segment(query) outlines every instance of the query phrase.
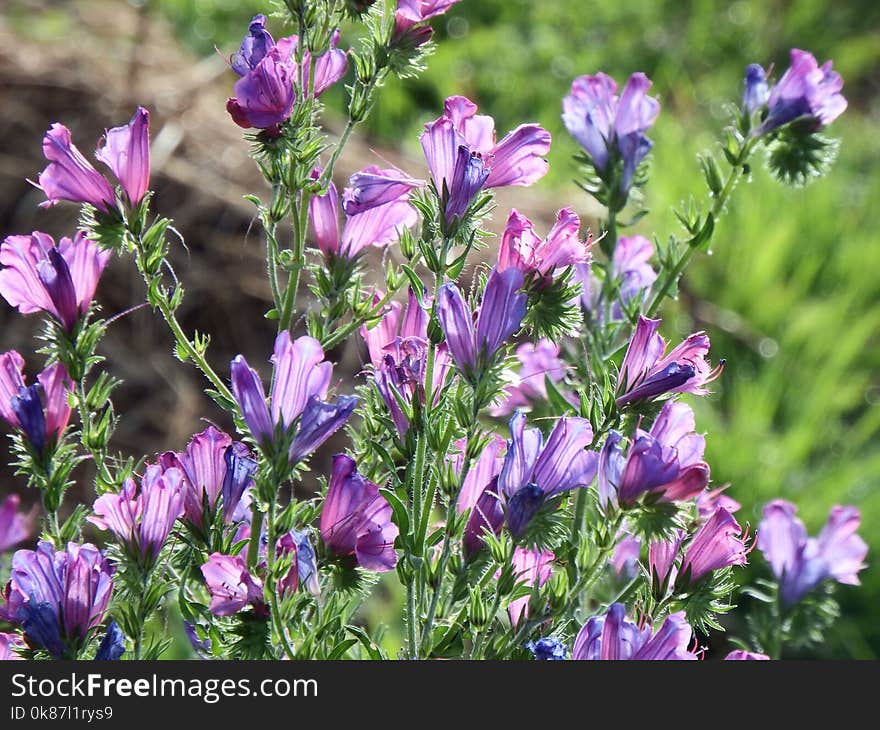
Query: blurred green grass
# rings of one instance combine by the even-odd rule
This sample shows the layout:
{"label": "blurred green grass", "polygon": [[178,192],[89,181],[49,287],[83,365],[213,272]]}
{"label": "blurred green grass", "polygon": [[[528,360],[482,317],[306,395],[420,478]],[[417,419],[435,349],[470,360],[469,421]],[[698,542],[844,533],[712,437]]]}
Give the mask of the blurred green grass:
{"label": "blurred green grass", "polygon": [[[369,133],[390,144],[402,140],[415,151],[420,124],[437,116],[444,97],[455,92],[469,95],[496,118],[500,134],[524,121],[539,121],[554,133],[550,175],[543,183],[579,207],[583,200],[573,184],[572,145],[559,121],[560,102],[574,76],[604,70],[622,82],[632,71],[643,70],[653,79],[664,109],[652,135],[655,142],[653,174],[646,198],[653,213],[638,226],[641,232],[663,238],[679,229],[669,209],[701,188],[695,155],[710,146],[723,123],[723,102],[738,99],[744,65],[753,61],[785,68],[790,46],[811,50],[821,62],[830,57],[844,78],[850,108],[831,130],[842,141],[840,157],[829,175],[800,190],[787,190],[770,179],[757,163],[750,185],[742,184],[718,230],[713,255],[699,258],[687,274],[681,301],[666,308],[666,336],[687,332],[695,323],[711,332],[714,357],[728,357],[728,366],[714,397],[696,403],[700,426],[709,433],[709,458],[716,482],[732,482],[731,494],[744,504],[743,517],[756,526],[763,502],[780,495],[796,502],[811,533],[817,533],[834,503],[856,503],[863,511],[862,533],[872,547],[862,589],[841,588],[844,615],[818,654],[825,656],[880,656],[880,625],[875,619],[880,593],[880,573],[872,566],[880,549],[880,346],[880,242],[871,203],[880,199],[880,157],[876,68],[880,67],[880,4],[870,1],[801,0],[797,2],[713,1],[559,0],[464,0],[436,24],[439,49],[422,78],[409,83],[389,82],[370,121]],[[158,7],[173,20],[183,39],[200,52],[235,49],[249,17],[266,6],[229,0],[158,0]],[[327,98],[329,107],[342,110],[341,96]]]}

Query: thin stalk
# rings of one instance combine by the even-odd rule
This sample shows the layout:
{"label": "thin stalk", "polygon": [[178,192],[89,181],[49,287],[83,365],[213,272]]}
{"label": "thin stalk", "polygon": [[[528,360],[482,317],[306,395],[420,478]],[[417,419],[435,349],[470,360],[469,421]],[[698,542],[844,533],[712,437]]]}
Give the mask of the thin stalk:
{"label": "thin stalk", "polygon": [[483,629],[478,629],[470,654],[470,659],[482,659],[483,645],[487,636],[491,633],[491,628],[493,627],[495,618],[499,609],[502,597],[496,583],[496,588],[495,595],[491,609],[488,615],[488,621],[487,626]]}

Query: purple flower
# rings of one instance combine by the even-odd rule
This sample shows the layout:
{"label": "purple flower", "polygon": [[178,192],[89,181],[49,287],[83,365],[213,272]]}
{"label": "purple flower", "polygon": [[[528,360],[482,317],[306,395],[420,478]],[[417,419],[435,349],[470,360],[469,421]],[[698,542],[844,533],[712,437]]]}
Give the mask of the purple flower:
{"label": "purple flower", "polygon": [[769,655],[741,650],[735,650],[728,653],[723,660],[730,661],[740,661],[763,660],[770,660]]}
{"label": "purple flower", "polygon": [[0,661],[19,660],[24,660],[24,657],[19,654],[17,650],[25,649],[26,645],[19,635],[11,633],[4,633],[0,632]]}
{"label": "purple flower", "polygon": [[697,496],[696,501],[698,512],[698,521],[703,524],[712,516],[718,507],[722,507],[732,514],[741,509],[740,503],[723,493],[731,484],[726,484],[716,489],[702,492]]}
{"label": "purple flower", "polygon": [[457,286],[451,282],[444,284],[438,291],[437,315],[451,355],[457,366],[469,377],[477,374],[480,369],[491,362],[495,354],[509,337],[518,330],[526,312],[527,294],[517,292],[523,285],[523,275],[518,269],[509,269],[503,272],[493,269],[489,276],[474,327],[473,314],[463,298]]}
{"label": "purple flower", "polygon": [[139,105],[129,124],[107,130],[104,143],[96,152],[96,157],[107,165],[113,172],[132,205],[139,205],[149,187],[150,169],[149,127],[149,112]]}
{"label": "purple flower", "polygon": [[211,597],[209,611],[218,616],[230,616],[243,610],[246,606],[251,605],[258,615],[264,615],[266,611],[262,584],[259,579],[252,576],[240,556],[225,555],[215,552],[210,555],[208,561],[200,567]]}
{"label": "purple flower", "polygon": [[668,586],[673,583],[678,572],[676,562],[680,552],[681,546],[686,536],[683,530],[677,530],[674,537],[670,539],[653,541],[649,544],[648,553],[648,562],[652,589],[654,596],[660,598],[665,597]]}
{"label": "purple flower", "polygon": [[684,612],[674,613],[668,616],[658,632],[653,634],[650,626],[640,628],[626,617],[626,609],[622,603],[613,603],[605,615],[592,618],[583,626],[575,641],[571,658],[575,660],[695,660],[696,656],[687,649],[691,641],[692,631],[685,618]]}
{"label": "purple flower", "polygon": [[77,322],[89,309],[101,274],[109,259],[111,251],[101,251],[97,244],[86,238],[82,232],[77,232],[73,240],[66,237],[61,238],[57,246],[50,235],[34,231],[30,236],[8,236],[0,246],[0,262],[4,267],[0,272],[0,295],[23,314],[44,311],[56,318],[68,332],[72,331]]}
{"label": "purple flower", "polygon": [[[553,552],[517,547],[514,552],[512,559],[516,581],[531,588],[543,586],[551,575],[554,556]],[[528,617],[530,596],[526,595],[511,601],[508,606],[508,612],[512,625],[516,627],[521,619]]]}
{"label": "purple flower", "polygon": [[427,125],[420,139],[436,190],[444,206],[444,216],[447,223],[462,216],[480,189],[513,185],[524,186],[531,185],[545,175],[549,165],[544,158],[550,148],[550,134],[537,124],[521,125],[506,135],[499,143],[495,143],[494,120],[488,116],[476,114],[477,106],[465,97],[454,96],[446,99],[443,115]]}
{"label": "purple flower", "polygon": [[564,98],[562,119],[568,131],[588,154],[598,172],[605,174],[609,172],[609,161],[620,159],[623,163],[619,188],[623,193],[629,190],[636,169],[652,147],[652,142],[644,135],[659,114],[660,106],[658,100],[646,95],[652,83],[642,72],[630,76],[619,99],[617,95],[617,84],[612,78],[603,73],[578,77],[573,81],[570,94]]}
{"label": "purple flower", "polygon": [[[503,452],[507,442],[499,435],[491,433],[489,440],[472,462],[459,492],[456,507],[459,514],[463,514],[469,509],[473,509],[485,490],[500,472],[503,462]],[[465,454],[466,439],[458,439],[453,445],[458,451],[452,458],[453,470],[459,478],[463,467]]]}
{"label": "purple flower", "polygon": [[289,462],[293,465],[312,452],[344,424],[354,410],[356,398],[342,395],[335,404],[324,402],[332,373],[332,365],[324,360],[324,354],[319,341],[305,335],[292,342],[288,331],[284,331],[277,337],[273,356],[274,370],[271,395],[271,416],[261,378],[247,363],[243,356],[239,355],[231,362],[232,390],[253,438],[264,448],[274,443],[276,426],[288,436],[295,433],[288,452]]}
{"label": "purple flower", "polygon": [[193,437],[183,453],[165,452],[159,456],[158,462],[163,469],[177,469],[182,473],[184,520],[198,530],[213,519],[211,514],[204,514],[205,507],[213,513],[220,500],[223,506],[223,521],[227,524],[233,522],[245,492],[253,483],[252,477],[258,465],[247,446],[241,442],[234,442],[231,437],[212,426]]}
{"label": "purple flower", "polygon": [[78,203],[87,203],[106,213],[116,206],[116,195],[113,188],[104,176],[95,169],[72,143],[69,129],[61,124],[54,123],[43,138],[43,154],[50,163],[38,177],[38,187],[46,194],[47,200],[40,206],[45,207],[53,205],[62,200]]}
{"label": "purple flower", "polygon": [[634,576],[638,569],[638,563],[641,551],[641,540],[633,535],[628,533],[623,533],[615,547],[609,562],[613,567],[618,575]]}
{"label": "purple flower", "polygon": [[39,541],[36,550],[19,550],[13,556],[11,577],[6,589],[7,602],[3,609],[3,618],[21,627],[31,644],[46,650],[55,658],[74,658],[87,640],[89,631],[103,622],[112,592],[112,570],[103,553],[91,544],[68,543],[66,550],[58,552],[50,542]]}
{"label": "purple flower", "polygon": [[[406,308],[400,302],[392,301],[387,307],[386,312],[380,321],[369,329],[364,324],[359,331],[367,346],[371,363],[376,367],[381,365],[389,347],[393,347],[398,339],[418,338],[426,341],[428,337],[428,323],[429,317],[427,309],[431,303],[426,301],[426,306],[422,306],[412,288],[409,288]],[[374,303],[381,301],[381,294],[375,293]]]}
{"label": "purple flower", "polygon": [[769,90],[766,78],[766,72],[759,64],[749,64],[746,69],[742,107],[747,114],[752,114],[762,108],[767,102],[769,95]]}
{"label": "purple flower", "polygon": [[63,364],[58,362],[48,367],[37,375],[37,383],[26,387],[23,375],[24,360],[15,350],[0,354],[0,416],[15,428],[20,429],[37,452],[42,454],[50,442],[55,444],[68,424],[71,412],[68,402],[68,393],[72,391],[73,385]]}
{"label": "purple flower", "polygon": [[399,35],[408,30],[414,25],[446,12],[451,7],[460,0],[399,0],[395,14],[395,35]]}
{"label": "purple flower", "polygon": [[685,549],[678,577],[693,585],[709,573],[730,566],[747,564],[747,555],[750,549],[747,545],[747,537],[733,515],[720,506],[708,521],[700,527]]}
{"label": "purple flower", "polygon": [[0,553],[5,552],[30,537],[34,531],[35,513],[33,509],[29,514],[19,513],[20,497],[16,494],[10,494],[4,500],[0,501]]}
{"label": "purple flower", "polygon": [[[359,201],[357,187],[346,189],[343,194],[343,206],[347,212],[345,223],[340,233],[339,224],[339,195],[332,181],[323,195],[313,195],[309,202],[309,219],[318,247],[326,257],[352,259],[369,246],[382,248],[398,240],[402,230],[412,227],[418,221],[418,213],[409,201],[408,191],[403,191],[404,183],[379,191],[374,188],[366,195],[368,202]],[[385,174],[392,171],[379,169],[371,166],[358,174],[369,175]],[[364,184],[356,175],[352,177],[352,185]],[[316,168],[312,173],[313,180],[320,176],[320,170]]]}
{"label": "purple flower", "polygon": [[563,208],[558,212],[556,223],[543,241],[535,232],[533,223],[515,209],[511,210],[502,238],[497,265],[499,272],[511,268],[517,268],[526,276],[536,276],[543,280],[551,279],[555,270],[577,264],[586,265],[590,260],[590,251],[592,244],[592,236],[588,232],[586,242],[579,240],[580,219],[571,208]]}
{"label": "purple flower", "polygon": [[[623,307],[634,301],[645,302],[651,286],[658,276],[649,263],[654,254],[653,244],[646,238],[637,235],[629,237],[623,236],[618,239],[612,259],[611,276],[618,281],[618,299],[610,304],[609,313],[612,321],[619,321],[624,318]],[[581,303],[600,322],[605,320],[605,308],[600,300],[601,284],[592,272],[589,264],[577,264],[575,268],[575,273],[583,287]]]}
{"label": "purple flower", "polygon": [[114,620],[108,624],[105,635],[99,646],[95,656],[95,661],[118,661],[125,651],[125,636]]}
{"label": "purple flower", "polygon": [[827,126],[843,113],[847,106],[847,102],[840,92],[844,81],[832,68],[832,61],[828,61],[820,67],[812,53],[793,48],[790,53],[791,65],[770,91],[767,102],[768,113],[763,125],[752,134],[764,134],[797,119],[810,119],[816,129]]}
{"label": "purple flower", "polygon": [[343,191],[343,209],[348,216],[353,216],[379,206],[401,201],[408,201],[410,192],[415,188],[424,187],[425,181],[411,178],[397,168],[380,168],[373,164],[350,176],[350,186]]}
{"label": "purple flower", "polygon": [[503,500],[506,524],[516,538],[521,536],[532,519],[547,499],[568,490],[589,486],[596,474],[597,454],[585,448],[593,442],[593,431],[588,419],[563,417],[559,418],[545,445],[540,429],[525,429],[525,415],[519,411],[511,417],[509,424],[511,437],[507,444],[507,450],[497,485],[499,497]]}
{"label": "purple flower", "polygon": [[663,407],[648,432],[637,428],[631,445],[626,455],[622,446],[623,437],[615,431],[610,432],[600,454],[598,483],[600,500],[603,505],[614,501],[625,506],[633,505],[643,494],[649,493],[664,502],[679,502],[695,497],[704,490],[710,479],[709,465],[703,460],[706,438],[694,432],[695,424],[693,412],[687,404],[669,401]]}
{"label": "purple flower", "polygon": [[[505,387],[505,399],[498,405],[491,409],[491,415],[498,417],[508,415],[517,409],[529,407],[534,403],[548,400],[546,379],[559,384],[564,378],[568,366],[559,358],[560,346],[545,338],[534,344],[526,342],[518,346],[515,353],[521,367],[513,382]],[[576,395],[566,392],[566,397],[573,402],[577,401]]]}
{"label": "purple flower", "polygon": [[399,533],[398,527],[391,521],[392,511],[390,504],[379,492],[379,487],[357,472],[355,461],[347,455],[337,454],[333,459],[332,473],[320,520],[320,529],[322,540],[329,551],[340,557],[353,556],[358,565],[366,569],[381,572],[393,569],[397,562],[397,555],[394,549],[394,543]]}
{"label": "purple flower", "polygon": [[780,597],[785,607],[794,605],[826,579],[831,578],[843,584],[859,585],[858,572],[865,567],[864,560],[867,554],[867,544],[855,533],[860,523],[860,514],[857,508],[849,506],[836,506],[832,508],[828,521],[817,538],[808,537],[803,523],[796,515],[797,508],[788,501],[774,500],[765,506],[758,530],[757,544],[780,583]]}
{"label": "purple flower", "polygon": [[652,399],[667,393],[687,392],[702,395],[708,392],[705,386],[719,377],[723,369],[724,361],[712,370],[705,359],[710,347],[709,337],[702,332],[693,333],[665,356],[666,344],[657,331],[662,320],[653,320],[640,316],[622,363],[617,386],[617,405],[621,408],[638,401]]}
{"label": "purple flower", "polygon": [[560,640],[555,637],[541,637],[537,642],[528,642],[525,646],[533,655],[536,660],[564,660],[568,659],[568,649]]}
{"label": "purple flower", "polygon": [[321,592],[318,580],[317,560],[315,552],[310,540],[309,532],[292,530],[284,535],[278,540],[276,551],[279,556],[290,555],[292,559],[290,570],[277,584],[277,589],[281,597],[289,592],[295,592],[302,585],[313,595],[317,595]]}
{"label": "purple flower", "polygon": [[94,515],[87,519],[102,530],[110,530],[135,558],[141,559],[143,567],[153,566],[176,520],[183,512],[184,499],[183,488],[183,474],[179,469],[171,468],[163,470],[158,464],[147,467],[140,485],[131,477],[126,479],[119,494],[107,493],[99,497],[94,504]]}

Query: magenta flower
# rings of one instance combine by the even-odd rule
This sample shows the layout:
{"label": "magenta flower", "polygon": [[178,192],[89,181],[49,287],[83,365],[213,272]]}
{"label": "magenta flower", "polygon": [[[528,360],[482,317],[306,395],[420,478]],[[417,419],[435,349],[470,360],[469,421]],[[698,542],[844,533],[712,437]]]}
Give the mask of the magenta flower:
{"label": "magenta flower", "polygon": [[858,572],[866,567],[864,561],[868,549],[866,543],[856,533],[860,523],[860,514],[857,508],[849,506],[836,506],[832,508],[827,522],[817,538],[808,537],[804,524],[796,515],[797,508],[788,501],[774,500],[765,506],[758,530],[757,544],[780,583],[780,597],[784,606],[793,606],[825,580],[832,579],[844,584],[859,585]]}
{"label": "magenta flower", "polygon": [[658,276],[649,263],[654,254],[653,244],[646,238],[637,235],[632,237],[621,236],[617,241],[612,259],[611,274],[618,282],[618,300],[608,303],[600,301],[601,285],[591,270],[589,264],[579,264],[575,266],[575,275],[582,285],[581,301],[584,308],[591,312],[598,321],[604,321],[606,304],[612,321],[621,321],[624,317],[623,306],[635,301],[645,302],[651,287]]}
{"label": "magenta flower", "polygon": [[416,24],[442,14],[460,0],[399,0],[395,14],[395,34],[399,35],[408,30]]}
{"label": "magenta flower", "polygon": [[696,502],[698,510],[698,521],[703,524],[712,516],[718,507],[722,507],[732,514],[736,512],[742,507],[739,503],[724,493],[730,486],[730,484],[726,484],[716,489],[701,492],[696,498]]}
{"label": "magenta flower", "polygon": [[[503,464],[503,453],[506,447],[506,440],[494,433],[490,435],[488,443],[483,447],[476,458],[472,462],[460,490],[456,505],[457,513],[462,514],[468,510],[474,508],[480,496],[486,488],[499,473]],[[459,439],[452,445],[459,451],[452,456],[453,471],[460,477],[464,462],[466,443],[465,439]]]}
{"label": "magenta flower", "polygon": [[605,615],[592,618],[583,626],[575,641],[572,653],[572,660],[695,660],[696,656],[688,650],[693,631],[685,619],[684,611],[669,615],[657,633],[652,633],[650,626],[640,628],[626,617],[626,609],[622,603],[613,603]]}
{"label": "magenta flower", "polygon": [[[339,196],[335,186],[331,181],[325,194],[312,196],[309,202],[309,220],[318,247],[326,257],[352,259],[369,246],[382,248],[398,240],[402,231],[415,225],[418,219],[418,211],[409,203],[408,190],[405,184],[392,185],[381,191],[375,190],[364,195],[369,202],[358,201],[358,187],[348,188],[343,193],[343,206],[355,212],[346,214],[345,224],[340,232],[339,225]],[[387,174],[390,170],[381,170],[371,166],[361,174],[372,175]],[[366,185],[355,175],[352,179],[353,184]],[[320,170],[316,169],[311,173],[314,180],[320,176]]]}
{"label": "magenta flower", "polygon": [[725,567],[737,565],[745,565],[750,548],[747,544],[747,537],[733,515],[720,506],[708,521],[700,527],[685,549],[678,577],[692,586],[707,574]]}
{"label": "magenta flower", "polygon": [[26,648],[25,643],[19,635],[10,633],[0,633],[0,661],[21,660],[25,658],[19,654],[17,650],[21,650]]}
{"label": "magenta flower", "polygon": [[[387,348],[393,347],[396,341],[416,338],[427,341],[430,300],[422,307],[412,288],[409,288],[406,306],[397,301],[390,302],[382,319],[369,330],[366,325],[362,325],[359,331],[367,346],[371,363],[376,367],[381,365],[387,352]],[[374,296],[374,305],[381,301],[381,295],[377,292]]]}
{"label": "magenta flower", "polygon": [[50,542],[39,541],[36,550],[19,550],[13,556],[11,577],[6,589],[7,604],[2,607],[3,618],[21,627],[30,644],[46,650],[55,658],[74,658],[85,643],[91,630],[103,622],[112,592],[112,569],[100,550],[90,544],[68,543],[66,550],[58,552]]}
{"label": "magenta flower", "polygon": [[33,510],[28,514],[18,512],[20,497],[16,494],[9,494],[0,504],[0,554],[17,545],[30,537],[34,531],[35,514]]}
{"label": "magenta flower", "polygon": [[588,233],[586,243],[580,240],[580,219],[571,208],[563,208],[558,212],[556,222],[545,239],[541,239],[535,232],[533,223],[515,209],[511,210],[501,242],[497,266],[499,272],[511,268],[517,268],[523,273],[524,277],[533,276],[545,281],[551,279],[555,270],[578,264],[589,264],[592,236]]}
{"label": "magenta flower", "polygon": [[770,91],[767,102],[768,114],[762,125],[754,134],[763,134],[797,119],[810,119],[817,129],[827,126],[843,113],[847,106],[847,102],[840,92],[844,81],[832,68],[832,61],[828,61],[820,67],[812,53],[793,48],[790,53],[791,65]]}
{"label": "magenta flower", "polygon": [[634,402],[653,399],[667,393],[687,392],[702,395],[708,392],[705,386],[719,377],[723,369],[724,361],[712,370],[705,359],[710,347],[709,337],[702,332],[693,333],[665,356],[666,344],[657,331],[662,320],[653,320],[640,316],[634,333],[622,362],[617,385],[617,405],[622,408]]}
{"label": "magenta flower", "polygon": [[113,172],[132,205],[139,204],[149,188],[150,168],[149,123],[149,112],[142,107],[138,107],[128,125],[113,128],[107,131],[104,144],[97,150],[96,157],[107,165]]}
{"label": "magenta flower", "polygon": [[518,330],[526,312],[527,295],[519,291],[523,285],[523,274],[517,269],[509,269],[503,272],[493,269],[489,276],[474,327],[474,316],[455,283],[449,282],[439,287],[437,315],[451,355],[459,369],[468,377],[476,377],[481,369],[489,364],[506,340]]}
{"label": "magenta flower", "polygon": [[634,576],[638,568],[638,563],[640,556],[642,543],[640,539],[629,533],[624,533],[620,536],[609,561],[612,566],[618,575],[626,575],[630,577]]}
{"label": "magenta flower", "polygon": [[[253,483],[252,477],[257,468],[257,463],[246,445],[232,440],[230,436],[211,426],[204,431],[194,436],[183,453],[165,452],[159,456],[158,462],[162,469],[177,469],[182,473],[184,520],[197,530],[201,530],[205,523],[212,523],[214,511],[222,501],[224,523],[228,524],[237,521],[245,492]],[[205,514],[205,507],[211,512]]]}
{"label": "magenta flower", "polygon": [[[45,192],[47,200],[42,207],[53,205],[60,200],[90,204],[105,213],[116,207],[116,192],[107,179],[92,166],[72,143],[70,131],[63,125],[54,123],[43,139],[43,153],[50,163],[39,176],[39,188]],[[104,142],[96,152],[96,157],[112,170],[132,206],[138,205],[148,190],[150,173],[149,130],[149,112],[142,107],[138,107],[128,125],[116,127],[106,132]]]}
{"label": "magenta flower", "polygon": [[4,267],[0,272],[0,293],[7,302],[23,314],[44,311],[56,318],[68,332],[72,331],[78,321],[89,309],[101,274],[110,257],[110,251],[101,251],[97,244],[86,238],[82,232],[77,232],[73,240],[66,237],[61,238],[57,246],[50,235],[34,231],[30,236],[8,236],[0,246],[0,262]]}
{"label": "magenta flower", "polygon": [[391,203],[408,201],[410,192],[415,188],[424,187],[425,181],[411,178],[396,168],[381,169],[373,164],[350,176],[350,186],[343,191],[343,209],[348,216],[354,216],[376,207]]}
{"label": "magenta flower", "polygon": [[[491,409],[490,414],[497,417],[508,415],[520,408],[529,408],[532,404],[548,400],[546,378],[553,383],[560,383],[564,378],[568,366],[559,358],[560,346],[545,338],[534,344],[526,342],[517,347],[515,353],[521,367],[511,383],[505,387],[505,396],[503,401]],[[566,397],[573,403],[578,402],[574,393],[565,393]]]}
{"label": "magenta flower", "polygon": [[[517,582],[532,588],[543,586],[551,575],[554,556],[553,552],[517,547],[514,552],[512,560],[514,568],[514,572]],[[508,612],[512,626],[516,627],[519,621],[529,616],[529,608],[530,596],[526,595],[511,601],[508,606]]]}
{"label": "magenta flower", "polygon": [[347,455],[339,454],[334,456],[330,482],[320,517],[320,529],[322,540],[329,551],[340,557],[353,556],[360,567],[377,572],[392,570],[397,562],[397,555],[394,549],[394,543],[399,533],[398,527],[391,521],[392,511],[390,504],[379,492],[379,487],[358,473],[355,461]]}
{"label": "magenta flower", "polygon": [[210,555],[208,561],[200,567],[211,597],[209,611],[218,616],[229,616],[239,612],[250,604],[258,615],[265,615],[267,611],[264,601],[262,582],[250,574],[241,556],[224,555],[216,552]]}
{"label": "magenta flower", "polygon": [[346,422],[354,410],[357,399],[351,396],[340,396],[335,404],[325,401],[332,372],[332,365],[324,360],[324,354],[319,341],[305,335],[292,342],[288,331],[284,331],[276,339],[273,358],[274,368],[271,395],[271,415],[261,378],[247,363],[241,354],[231,362],[232,390],[253,438],[265,449],[275,443],[276,427],[288,438],[293,437],[289,445],[288,456],[290,464],[294,465],[310,454]]}
{"label": "magenta flower", "polygon": [[705,437],[694,432],[695,422],[693,412],[687,404],[667,401],[648,432],[637,427],[630,449],[625,453],[622,445],[623,437],[616,430],[610,433],[601,451],[598,470],[598,484],[600,501],[604,504],[615,501],[624,506],[631,506],[644,494],[649,493],[664,502],[681,502],[695,497],[704,490],[710,480],[710,468],[704,460]]}
{"label": "magenta flower", "polygon": [[0,416],[13,427],[21,430],[37,452],[42,454],[48,445],[55,445],[69,422],[71,409],[68,403],[68,393],[74,389],[63,363],[55,363],[37,375],[37,382],[26,387],[23,375],[24,359],[15,350],[0,354]]}
{"label": "magenta flower", "polygon": [[494,120],[488,116],[476,114],[477,106],[465,97],[455,96],[446,99],[443,115],[427,125],[420,139],[436,191],[442,202],[445,220],[449,222],[462,217],[479,190],[510,185],[527,186],[542,178],[548,170],[548,164],[544,158],[550,147],[550,134],[537,124],[521,125],[509,133],[496,145]]}
{"label": "magenta flower", "polygon": [[619,99],[617,95],[617,84],[612,78],[603,73],[578,77],[573,81],[570,94],[564,98],[562,119],[568,131],[587,153],[599,173],[606,174],[615,160],[621,160],[623,164],[618,187],[623,193],[629,190],[636,169],[653,146],[645,133],[655,121],[660,109],[659,102],[646,94],[652,83],[641,71],[630,76]]}
{"label": "magenta flower", "polygon": [[665,597],[668,586],[673,584],[678,573],[676,562],[686,535],[683,530],[677,530],[675,536],[670,539],[653,541],[649,544],[648,553],[648,564],[650,573],[652,589],[654,596],[660,598]]}
{"label": "magenta flower", "polygon": [[735,650],[728,653],[723,660],[730,661],[742,661],[765,660],[770,660],[769,655],[741,650]]}
{"label": "magenta flower", "polygon": [[505,521],[511,533],[517,538],[521,536],[532,519],[547,500],[565,491],[590,485],[596,473],[597,453],[585,449],[592,443],[594,435],[589,421],[585,419],[560,417],[545,444],[540,430],[536,428],[526,429],[525,415],[519,411],[511,417],[509,425],[511,437],[508,441],[506,455],[497,483],[498,494],[504,505]]}
{"label": "magenta flower", "polygon": [[140,485],[131,477],[125,480],[121,493],[105,493],[94,502],[94,514],[87,519],[101,530],[110,530],[133,557],[139,559],[145,568],[154,564],[171,531],[176,520],[182,515],[184,502],[183,485],[183,473],[178,469],[171,468],[163,470],[158,464],[147,467]]}

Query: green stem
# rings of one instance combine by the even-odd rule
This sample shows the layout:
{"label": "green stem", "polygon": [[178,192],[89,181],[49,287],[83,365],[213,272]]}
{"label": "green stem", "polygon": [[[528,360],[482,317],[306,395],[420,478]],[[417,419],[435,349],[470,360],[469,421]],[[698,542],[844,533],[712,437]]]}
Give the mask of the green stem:
{"label": "green stem", "polygon": [[274,496],[269,503],[267,526],[267,549],[266,558],[267,562],[266,585],[267,600],[274,627],[286,655],[292,660],[296,659],[295,653],[288,640],[278,606],[278,592],[274,572],[276,545],[277,539],[275,519],[276,507],[276,500]]}
{"label": "green stem", "polygon": [[247,564],[249,568],[254,568],[258,561],[260,539],[262,528],[263,513],[258,509],[256,504],[252,504],[252,514],[250,528],[250,536],[247,554]]}
{"label": "green stem", "polygon": [[483,645],[487,636],[489,635],[494,624],[495,618],[500,607],[502,598],[501,593],[496,584],[496,588],[495,595],[491,609],[488,615],[486,627],[477,631],[477,635],[470,653],[470,659],[482,659]]}
{"label": "green stem", "polygon": [[419,659],[419,648],[417,642],[417,620],[415,600],[415,590],[414,579],[410,579],[407,583],[406,587],[407,595],[407,626],[409,654],[411,659]]}

